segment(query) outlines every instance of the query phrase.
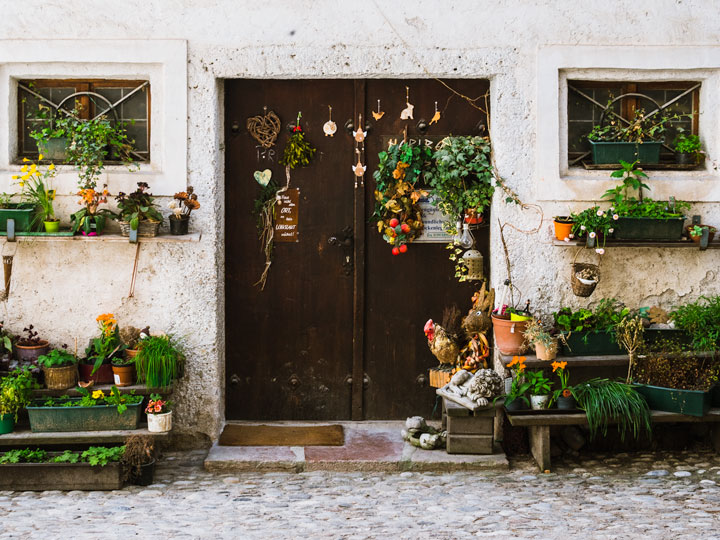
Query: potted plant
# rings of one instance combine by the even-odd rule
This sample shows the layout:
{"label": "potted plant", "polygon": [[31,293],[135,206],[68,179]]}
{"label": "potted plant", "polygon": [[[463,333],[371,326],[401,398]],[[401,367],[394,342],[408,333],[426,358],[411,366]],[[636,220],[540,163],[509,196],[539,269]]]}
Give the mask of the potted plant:
{"label": "potted plant", "polygon": [[66,152],[69,140],[69,132],[66,121],[56,122],[55,116],[52,109],[48,106],[41,103],[38,106],[38,112],[32,114],[37,118],[44,119],[40,128],[30,131],[29,136],[36,141],[39,154],[43,155],[48,159],[54,161],[63,162],[66,158]]}
{"label": "potted plant", "polygon": [[170,228],[171,235],[183,235],[188,234],[189,224],[189,220],[191,212],[200,208],[200,204],[192,186],[188,186],[186,191],[176,193],[168,205],[173,213],[169,216]]}
{"label": "potted plant", "polygon": [[529,391],[530,395],[531,409],[536,410],[547,409],[551,396],[551,392],[550,379],[544,376],[544,370],[540,370],[532,371],[527,371],[525,375],[527,381],[530,385]]}
{"label": "potted plant", "polygon": [[100,331],[100,336],[92,339],[86,351],[86,361],[80,364],[80,376],[82,380],[88,381],[92,380],[97,384],[106,384],[114,382],[114,375],[111,363],[113,358],[123,353],[124,345],[120,342],[117,321],[112,313],[99,315],[96,320]]}
{"label": "potted plant", "polygon": [[576,214],[571,214],[572,223],[570,237],[574,238],[585,239],[587,247],[592,248],[596,248],[597,253],[604,254],[605,240],[612,235],[614,231],[614,222],[618,219],[617,215],[612,214],[608,211],[603,210],[597,205]]}
{"label": "potted plant", "polygon": [[163,400],[161,395],[154,393],[150,395],[150,398],[145,410],[148,420],[148,431],[161,433],[171,431],[172,427],[172,402],[167,400]]}
{"label": "potted plant", "polygon": [[[12,194],[2,193],[0,196],[0,231],[7,232],[7,223],[8,219],[14,220],[15,232],[22,232],[31,230],[31,224],[36,213],[36,207],[31,203],[25,202],[13,202],[13,198],[18,194]],[[14,175],[12,179],[18,179],[21,175]]]}
{"label": "potted plant", "polygon": [[687,134],[683,128],[678,128],[678,132],[674,141],[673,147],[677,164],[684,165],[697,165],[702,158],[703,154],[701,148],[701,144],[699,135]]}
{"label": "potted plant", "polygon": [[[51,185],[51,179],[57,175],[54,164],[49,164],[43,172],[37,165],[27,158],[23,158],[24,163],[21,169],[21,175],[13,175],[13,179],[17,180],[20,187],[23,202],[33,207],[34,211],[28,229],[21,226],[21,230],[39,230],[41,221],[44,225],[45,232],[54,233],[59,231],[59,221],[55,216],[53,202],[55,198],[55,191]],[[39,161],[43,158],[43,154],[39,154]]]}
{"label": "potted plant", "polygon": [[173,380],[181,377],[184,369],[184,356],[172,338],[166,335],[157,335],[148,337],[140,341],[137,356],[135,356],[138,379],[150,388],[164,388],[170,386]]}
{"label": "potted plant", "polygon": [[[678,240],[682,238],[683,226],[685,218],[683,213],[691,207],[689,203],[672,199],[668,201],[655,201],[648,197],[643,197],[643,189],[651,190],[644,180],[648,177],[641,169],[637,168],[637,162],[630,162],[620,161],[621,169],[612,172],[610,177],[622,179],[622,183],[614,188],[608,190],[602,197],[611,201],[614,214],[612,218],[617,220],[615,231],[615,237],[621,240],[652,240],[661,241]],[[637,192],[637,198],[630,195],[632,190]]]}
{"label": "potted plant", "polygon": [[124,480],[135,485],[147,486],[153,483],[154,473],[156,461],[156,449],[153,437],[145,435],[132,435],[125,440],[124,451],[122,459]]}
{"label": "potted plant", "polygon": [[609,423],[615,422],[622,441],[629,430],[636,439],[644,433],[650,435],[652,428],[648,404],[632,385],[621,382],[595,378],[574,386],[573,392],[579,408],[585,411],[592,439],[600,432],[605,437]]}
{"label": "potted plant", "polygon": [[530,320],[524,331],[524,336],[527,346],[535,346],[536,355],[538,360],[551,361],[556,357],[558,349],[558,339],[552,335],[542,324],[540,320]]}
{"label": "potted plant", "polygon": [[660,151],[667,122],[672,118],[662,114],[646,115],[644,109],[638,108],[634,114],[634,118],[626,125],[620,121],[611,110],[610,114],[612,118],[605,124],[605,114],[601,119],[600,124],[593,127],[587,138],[591,145],[593,164],[609,164],[618,163],[622,160],[630,162],[637,161],[643,163],[659,163]]}
{"label": "potted plant", "polygon": [[562,241],[569,241],[573,236],[572,230],[574,223],[574,218],[571,216],[555,216],[553,220],[554,227],[554,231],[556,239]]}
{"label": "potted plant", "polygon": [[110,394],[105,394],[101,389],[91,392],[84,388],[76,389],[82,394],[82,398],[70,398],[63,396],[56,398],[51,397],[44,400],[37,400],[27,407],[31,430],[35,432],[62,432],[137,429],[140,418],[143,396],[138,396],[133,393],[127,394],[121,393],[116,386],[112,386]]}
{"label": "potted plant", "polygon": [[82,188],[77,194],[82,199],[77,203],[85,206],[71,215],[72,227],[73,234],[77,234],[78,230],[82,235],[89,236],[96,236],[102,234],[108,219],[113,219],[117,217],[115,213],[106,208],[98,208],[102,204],[106,204],[109,193],[105,184],[101,193],[93,187]]}
{"label": "potted plant", "polygon": [[134,358],[128,358],[124,356],[114,356],[111,361],[114,380],[114,384],[119,387],[132,386],[135,380],[135,362]]}
{"label": "potted plant", "polygon": [[14,337],[4,328],[4,322],[0,321],[0,371],[9,371],[12,353],[13,353],[13,343]]}
{"label": "potted plant", "polygon": [[714,236],[717,231],[716,227],[704,225],[691,225],[686,228],[687,232],[692,241],[699,244],[703,234],[704,229],[708,229],[708,242],[711,242]]}
{"label": "potted plant", "polygon": [[17,368],[1,379],[0,380],[0,434],[3,434],[12,432],[20,410],[31,402],[32,394],[32,390],[38,386],[31,372],[26,368]]}
{"label": "potted plant", "polygon": [[707,297],[702,295],[698,300],[674,308],[674,311],[670,314],[670,318],[676,328],[686,333],[690,339],[690,350],[702,352],[711,352],[720,350],[720,303],[720,296]]}
{"label": "potted plant", "polygon": [[19,338],[15,345],[15,356],[19,363],[27,365],[30,364],[37,365],[38,356],[49,353],[49,341],[38,338],[38,332],[34,331],[34,325],[30,325],[22,329],[26,336]]}
{"label": "potted plant", "polygon": [[528,324],[528,319],[512,321],[510,311],[500,309],[493,311],[491,315],[495,347],[504,355],[513,355],[522,354],[526,349],[524,332]]}
{"label": "potted plant", "polygon": [[48,389],[55,390],[63,390],[74,387],[78,380],[77,359],[74,355],[67,351],[67,345],[63,344],[61,349],[53,349],[46,354],[38,357],[38,364],[43,368],[45,383]]}
{"label": "potted plant", "polygon": [[154,199],[151,194],[147,192],[149,185],[144,182],[137,182],[138,188],[133,192],[127,195],[122,192],[118,193],[116,200],[120,211],[119,222],[123,236],[129,236],[130,229],[137,230],[140,237],[151,237],[156,236],[159,227],[163,220],[162,216],[154,203]]}
{"label": "potted plant", "polygon": [[622,350],[617,343],[615,328],[629,313],[629,309],[625,307],[615,299],[601,299],[594,309],[581,308],[575,311],[566,306],[553,314],[556,330],[562,333],[562,356],[591,355],[617,355],[622,354]]}
{"label": "potted plant", "polygon": [[567,361],[556,361],[551,364],[553,371],[558,377],[560,381],[561,387],[553,392],[551,402],[556,402],[558,409],[567,410],[576,409],[576,401],[572,392],[572,388],[569,384],[569,374],[567,370]]}
{"label": "potted plant", "polygon": [[125,345],[124,355],[127,360],[134,359],[137,354],[139,342],[150,334],[149,327],[143,330],[130,326],[123,326],[119,331],[120,341]]}
{"label": "potted plant", "polygon": [[531,385],[525,376],[525,357],[519,356],[514,356],[507,366],[511,371],[511,380],[510,389],[502,396],[495,398],[495,400],[503,398],[505,408],[509,411],[514,411],[527,409],[530,404],[527,395]]}

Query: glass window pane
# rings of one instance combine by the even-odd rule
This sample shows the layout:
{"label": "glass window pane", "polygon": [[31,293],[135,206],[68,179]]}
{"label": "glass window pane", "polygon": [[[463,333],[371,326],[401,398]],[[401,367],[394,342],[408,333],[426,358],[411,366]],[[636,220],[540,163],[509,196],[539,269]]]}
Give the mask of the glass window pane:
{"label": "glass window pane", "polygon": [[[122,103],[122,117],[127,120],[132,119],[147,119],[147,95],[146,88],[144,88],[136,93]],[[129,93],[132,90],[126,90],[125,94]]]}
{"label": "glass window pane", "polygon": [[129,123],[126,128],[129,138],[134,139],[135,141],[135,148],[142,153],[148,150],[147,129],[147,121],[135,121],[134,125]]}

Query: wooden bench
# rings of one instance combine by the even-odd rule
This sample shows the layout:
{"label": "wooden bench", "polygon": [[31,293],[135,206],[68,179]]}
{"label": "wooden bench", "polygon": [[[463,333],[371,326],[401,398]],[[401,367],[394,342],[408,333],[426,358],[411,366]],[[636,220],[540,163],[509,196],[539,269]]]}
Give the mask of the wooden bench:
{"label": "wooden bench", "polygon": [[[550,427],[571,425],[588,426],[586,413],[567,413],[518,414],[506,413],[512,426],[528,427],[531,452],[541,471],[549,470],[551,465],[550,446]],[[709,422],[714,424],[711,433],[711,440],[716,452],[720,452],[720,412],[720,408],[714,408],[709,410],[708,414],[702,417],[698,417],[661,411],[651,411],[651,419],[653,423],[700,423]]]}

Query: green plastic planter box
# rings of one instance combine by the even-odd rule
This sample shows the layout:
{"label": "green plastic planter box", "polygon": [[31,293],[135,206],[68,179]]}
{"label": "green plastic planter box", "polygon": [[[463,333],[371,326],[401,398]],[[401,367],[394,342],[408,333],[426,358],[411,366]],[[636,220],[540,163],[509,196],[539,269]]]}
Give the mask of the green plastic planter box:
{"label": "green plastic planter box", "polygon": [[24,232],[29,231],[35,209],[34,205],[27,203],[10,203],[7,208],[0,208],[0,231],[5,232],[7,231],[7,219],[15,219],[15,232]]}
{"label": "green plastic planter box", "polygon": [[616,239],[623,240],[643,240],[666,241],[677,241],[681,240],[685,221],[683,217],[662,219],[639,217],[620,217],[616,223],[614,235]]}
{"label": "green plastic planter box", "polygon": [[618,164],[621,160],[631,163],[638,160],[641,164],[657,164],[660,160],[660,151],[662,144],[662,141],[637,143],[631,142],[599,142],[589,141],[591,145],[593,164]]}
{"label": "green plastic planter box", "polygon": [[690,336],[685,332],[679,329],[645,329],[644,334],[644,339],[647,344],[654,344],[661,341],[671,341],[683,345],[688,345],[692,342]]}
{"label": "green plastic planter box", "polygon": [[599,333],[584,331],[582,332],[571,332],[568,338],[566,336],[567,345],[561,341],[561,356],[589,356],[612,355],[620,355],[626,353],[613,339],[615,337],[608,333]]}
{"label": "green plastic planter box", "polygon": [[42,401],[27,407],[32,432],[65,432],[88,431],[121,430],[137,430],[140,418],[142,402],[135,404],[128,404],[125,413],[118,414],[116,406],[106,405],[99,405],[91,407],[67,407],[57,406],[49,407],[41,405]]}
{"label": "green plastic planter box", "polygon": [[708,391],[683,390],[647,385],[639,385],[635,388],[640,394],[644,396],[651,410],[665,411],[699,417],[705,416],[710,408],[712,400],[712,390]]}

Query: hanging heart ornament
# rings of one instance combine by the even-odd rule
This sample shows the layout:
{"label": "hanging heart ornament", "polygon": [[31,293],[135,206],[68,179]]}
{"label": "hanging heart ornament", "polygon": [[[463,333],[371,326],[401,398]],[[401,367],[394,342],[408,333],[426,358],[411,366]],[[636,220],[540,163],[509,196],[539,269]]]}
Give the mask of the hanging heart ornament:
{"label": "hanging heart ornament", "polygon": [[266,169],[262,171],[255,171],[254,174],[255,179],[261,186],[266,187],[271,179],[272,175],[272,171],[270,169]]}
{"label": "hanging heart ornament", "polygon": [[278,116],[272,111],[265,114],[248,118],[246,124],[247,129],[251,136],[264,148],[270,148],[274,145],[281,128],[281,122]]}

